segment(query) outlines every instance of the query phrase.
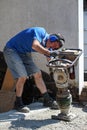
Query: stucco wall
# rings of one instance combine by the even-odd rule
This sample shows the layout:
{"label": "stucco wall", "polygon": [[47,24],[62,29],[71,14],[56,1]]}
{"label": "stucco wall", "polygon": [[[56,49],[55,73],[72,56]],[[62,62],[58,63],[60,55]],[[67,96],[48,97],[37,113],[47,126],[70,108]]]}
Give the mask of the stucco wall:
{"label": "stucco wall", "polygon": [[[0,0],[0,50],[2,51],[4,46],[9,39],[10,38],[18,32],[28,27],[35,26],[41,26],[45,27],[48,32],[51,33],[55,33],[59,32],[63,34],[66,40],[65,47],[70,47],[77,48],[78,44],[78,28],[77,24],[78,20],[77,14],[78,16],[77,8],[78,4],[76,0]],[[37,63],[41,69],[43,69],[46,71],[48,71],[46,64],[45,58],[41,55],[40,61],[39,59],[38,61],[38,56],[34,58],[35,62],[37,62]],[[39,55],[40,57],[40,54]],[[41,60],[42,59],[44,60]]]}
{"label": "stucco wall", "polygon": [[18,32],[28,27],[35,26],[42,26],[46,28],[49,33],[55,32],[59,32],[63,34],[66,40],[66,47],[70,46],[71,47],[77,47],[77,39],[78,41],[77,32],[78,28],[77,23],[77,1],[75,0],[37,0],[0,0],[0,50],[2,50],[7,40],[17,33]]}

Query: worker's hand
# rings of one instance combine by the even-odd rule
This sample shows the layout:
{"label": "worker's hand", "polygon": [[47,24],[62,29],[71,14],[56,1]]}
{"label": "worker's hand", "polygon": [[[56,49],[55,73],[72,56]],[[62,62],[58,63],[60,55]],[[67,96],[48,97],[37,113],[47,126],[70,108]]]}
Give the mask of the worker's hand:
{"label": "worker's hand", "polygon": [[58,56],[59,52],[57,51],[50,51],[50,56],[54,57]]}

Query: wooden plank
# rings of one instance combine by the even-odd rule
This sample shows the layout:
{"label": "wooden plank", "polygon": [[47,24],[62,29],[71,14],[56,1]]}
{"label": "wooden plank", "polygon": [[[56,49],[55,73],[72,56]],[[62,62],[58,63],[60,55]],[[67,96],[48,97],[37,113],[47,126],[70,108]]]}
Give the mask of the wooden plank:
{"label": "wooden plank", "polygon": [[15,81],[11,73],[8,68],[7,69],[3,82],[1,90],[7,90],[10,91],[8,90],[13,90],[15,82]]}

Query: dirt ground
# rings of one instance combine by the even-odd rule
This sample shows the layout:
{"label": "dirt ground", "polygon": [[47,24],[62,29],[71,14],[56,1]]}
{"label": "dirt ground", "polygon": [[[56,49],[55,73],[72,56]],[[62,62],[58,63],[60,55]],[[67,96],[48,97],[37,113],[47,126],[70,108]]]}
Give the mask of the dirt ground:
{"label": "dirt ground", "polygon": [[50,117],[53,115],[58,115],[60,112],[60,110],[51,110],[48,108],[43,107],[42,103],[41,103],[35,102],[37,103],[33,103],[28,106],[30,108],[30,112],[25,114],[23,113],[17,112],[16,110],[12,110],[8,112],[2,113],[0,115],[0,130],[87,130],[87,109],[85,105],[85,107],[77,103],[73,104],[72,105],[71,112],[77,116],[77,118],[76,118],[70,122],[59,120],[55,120]]}

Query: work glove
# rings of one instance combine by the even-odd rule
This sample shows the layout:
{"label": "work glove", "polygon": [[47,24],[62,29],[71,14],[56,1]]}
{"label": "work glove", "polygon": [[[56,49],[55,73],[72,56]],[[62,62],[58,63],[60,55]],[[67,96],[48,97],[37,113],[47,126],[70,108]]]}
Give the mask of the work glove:
{"label": "work glove", "polygon": [[57,51],[50,51],[50,56],[54,57],[58,56],[59,52]]}

